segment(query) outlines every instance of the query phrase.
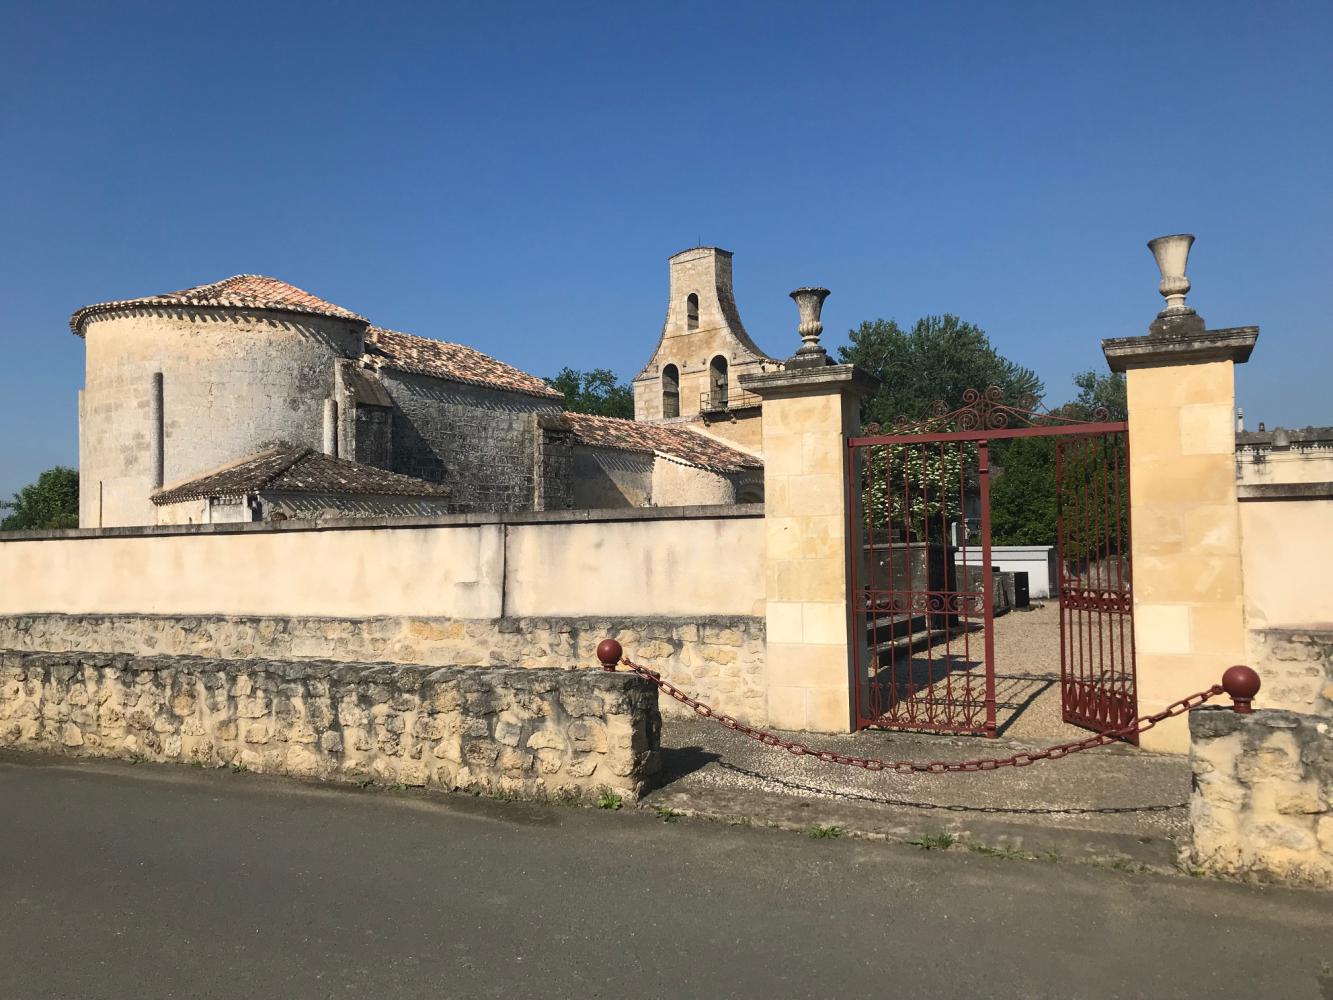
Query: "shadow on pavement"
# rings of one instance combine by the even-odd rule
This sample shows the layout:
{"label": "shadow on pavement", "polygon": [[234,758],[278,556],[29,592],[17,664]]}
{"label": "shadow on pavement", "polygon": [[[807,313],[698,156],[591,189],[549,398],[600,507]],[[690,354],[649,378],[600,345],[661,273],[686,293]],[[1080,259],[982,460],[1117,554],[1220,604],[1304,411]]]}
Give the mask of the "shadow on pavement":
{"label": "shadow on pavement", "polygon": [[702,769],[711,763],[722,763],[722,758],[720,754],[698,746],[673,747],[662,746],[660,750],[662,765],[658,782],[659,788]]}

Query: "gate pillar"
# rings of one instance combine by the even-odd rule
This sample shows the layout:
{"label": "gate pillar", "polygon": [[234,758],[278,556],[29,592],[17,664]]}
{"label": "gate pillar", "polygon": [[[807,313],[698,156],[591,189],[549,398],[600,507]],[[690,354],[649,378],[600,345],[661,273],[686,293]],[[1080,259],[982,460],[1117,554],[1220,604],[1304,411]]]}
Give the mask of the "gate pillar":
{"label": "gate pillar", "polygon": [[849,598],[849,571],[847,438],[860,430],[859,400],[877,388],[878,379],[853,365],[833,363],[818,342],[822,326],[818,317],[826,289],[801,289],[791,293],[801,309],[800,331],[805,343],[780,371],[741,375],[740,387],[761,397],[766,541],[766,676],[768,721],[777,728],[844,733],[852,730],[852,627]]}
{"label": "gate pillar", "polygon": [[[1203,319],[1183,303],[1190,286],[1183,272],[1193,236],[1172,236],[1149,242],[1163,275],[1160,290],[1168,303],[1144,336],[1103,340],[1102,347],[1111,370],[1127,374],[1133,612],[1140,716],[1155,713],[1185,692],[1210,685],[1219,670],[1244,661],[1246,652],[1243,604],[1240,525],[1235,466],[1234,365],[1247,361],[1258,336],[1258,327],[1205,330]],[[1179,753],[1189,749],[1187,721],[1181,716],[1143,734],[1143,747]]]}

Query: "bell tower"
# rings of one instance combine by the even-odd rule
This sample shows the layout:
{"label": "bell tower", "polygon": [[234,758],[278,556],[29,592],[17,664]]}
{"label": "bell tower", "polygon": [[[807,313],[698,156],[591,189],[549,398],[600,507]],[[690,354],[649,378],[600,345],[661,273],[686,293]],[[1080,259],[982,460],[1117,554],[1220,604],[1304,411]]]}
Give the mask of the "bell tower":
{"label": "bell tower", "polygon": [[734,419],[734,414],[752,405],[757,409],[759,402],[739,390],[739,374],[763,370],[765,363],[778,364],[762,352],[743,327],[734,298],[731,251],[713,247],[697,247],[679,252],[669,259],[669,282],[666,320],[656,348],[647,365],[633,381],[636,421],[687,419]]}

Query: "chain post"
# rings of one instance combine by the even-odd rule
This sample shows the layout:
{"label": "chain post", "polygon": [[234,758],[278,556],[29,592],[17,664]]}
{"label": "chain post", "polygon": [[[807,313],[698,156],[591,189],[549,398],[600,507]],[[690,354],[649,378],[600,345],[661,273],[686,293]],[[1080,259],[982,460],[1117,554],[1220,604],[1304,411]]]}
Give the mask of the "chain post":
{"label": "chain post", "polygon": [[856,767],[875,772],[945,774],[995,770],[1006,767],[1025,767],[1041,761],[1062,759],[1072,754],[1110,744],[1145,732],[1166,719],[1181,715],[1226,692],[1232,697],[1234,710],[1239,713],[1252,712],[1251,701],[1260,688],[1259,674],[1244,665],[1233,666],[1225,672],[1221,683],[1176,701],[1153,715],[1137,718],[1127,725],[1040,750],[1025,751],[1000,759],[986,758],[963,761],[887,761],[874,758],[854,757],[812,747],[745,724],[690,696],[655,672],[624,658],[622,645],[609,637],[598,644],[597,653],[605,670],[614,671],[617,661],[652,683],[668,696],[692,710],[697,716],[710,719],[766,746],[786,750],[795,756],[813,756],[823,762]]}
{"label": "chain post", "polygon": [[1236,665],[1227,669],[1223,674],[1221,687],[1233,700],[1233,710],[1239,714],[1249,714],[1253,712],[1252,701],[1261,688],[1261,680],[1257,672],[1245,665]]}
{"label": "chain post", "polygon": [[612,638],[606,638],[599,643],[596,649],[596,654],[604,671],[614,672],[623,655],[623,647],[618,641]]}

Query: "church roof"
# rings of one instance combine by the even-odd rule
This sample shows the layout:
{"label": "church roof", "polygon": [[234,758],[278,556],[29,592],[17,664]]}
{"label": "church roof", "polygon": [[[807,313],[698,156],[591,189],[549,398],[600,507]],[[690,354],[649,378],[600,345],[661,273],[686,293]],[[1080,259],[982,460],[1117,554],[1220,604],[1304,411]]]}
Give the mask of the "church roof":
{"label": "church roof", "polygon": [[[542,380],[469,347],[367,325],[365,360],[370,366],[521,393],[546,399],[561,400],[564,396]],[[82,337],[87,320],[95,316],[142,308],[208,308],[262,310],[329,317],[369,324],[364,317],[274,277],[244,274],[208,284],[164,294],[104,302],[84,307],[72,314],[70,328]]]}
{"label": "church roof", "polygon": [[238,496],[260,492],[393,496],[447,496],[449,491],[445,486],[320,453],[306,447],[281,446],[247,457],[220,469],[158,491],[150,498],[157,505],[222,496]]}
{"label": "church roof", "polygon": [[566,412],[563,417],[568,420],[577,439],[585,445],[611,448],[624,451],[661,455],[683,463],[716,472],[736,472],[763,468],[762,460],[733,448],[709,436],[684,427]]}
{"label": "church roof", "polygon": [[464,345],[440,341],[377,327],[371,327],[366,346],[367,359],[376,367],[464,383],[496,388],[554,400],[562,400],[564,396],[540,378],[529,374]]}
{"label": "church roof", "polygon": [[187,307],[257,309],[320,316],[364,322],[365,318],[342,307],[326,301],[304,290],[278,279],[261,275],[241,274],[216,282],[169,293],[124,300],[115,300],[82,307],[71,316],[70,325],[75,334],[82,335],[84,324],[94,316],[138,308]]}

